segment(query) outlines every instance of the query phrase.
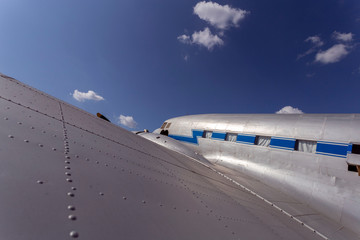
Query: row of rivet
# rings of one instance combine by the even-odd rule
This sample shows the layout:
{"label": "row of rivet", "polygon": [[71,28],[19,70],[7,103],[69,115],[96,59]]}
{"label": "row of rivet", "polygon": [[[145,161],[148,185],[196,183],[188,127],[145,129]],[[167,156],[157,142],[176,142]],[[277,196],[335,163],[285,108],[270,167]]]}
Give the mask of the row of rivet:
{"label": "row of rivet", "polygon": [[[66,181],[69,183],[73,183],[73,180],[70,178],[72,174],[70,173],[71,168],[69,165],[71,164],[70,159],[71,159],[69,155],[70,150],[69,145],[67,131],[64,117],[61,104],[59,103],[60,110],[62,123],[63,127],[64,150],[65,158],[65,169]],[[66,194],[71,198],[75,197],[75,195],[74,191],[76,191],[76,187],[72,186],[70,187],[71,191],[70,191]],[[76,231],[70,231],[69,235],[73,238],[78,238],[80,234]],[[77,220],[77,216],[74,214],[69,214],[68,217],[69,220],[73,221]],[[76,210],[75,206],[71,205],[67,205],[67,210],[73,212]]]}

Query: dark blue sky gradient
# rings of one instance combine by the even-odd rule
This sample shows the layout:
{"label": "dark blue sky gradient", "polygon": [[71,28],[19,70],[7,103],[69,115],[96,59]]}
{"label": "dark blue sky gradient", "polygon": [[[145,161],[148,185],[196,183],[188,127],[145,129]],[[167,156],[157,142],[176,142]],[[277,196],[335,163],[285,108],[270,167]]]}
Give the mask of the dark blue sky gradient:
{"label": "dark blue sky gradient", "polygon": [[[204,113],[273,113],[288,105],[298,108],[307,113],[360,113],[360,53],[359,49],[360,29],[360,1],[335,1],[329,0],[309,1],[267,1],[241,0],[217,1],[221,6],[225,4],[252,12],[237,27],[228,29],[222,37],[224,45],[209,51],[204,47],[180,43],[176,38],[183,34],[190,35],[207,27],[216,35],[216,30],[193,13],[193,8],[199,1],[142,0],[112,1],[79,0],[75,1],[14,0],[0,2],[1,13],[0,18],[0,72],[6,74],[92,113],[101,112],[114,122],[120,114],[133,116],[138,123],[138,129],[148,128],[152,130],[160,126],[165,119],[182,115]],[[305,52],[313,46],[304,40],[310,36],[319,35],[324,43],[320,50],[326,50],[337,43],[331,36],[334,31],[355,34],[350,53],[337,63],[323,64],[314,62],[316,52],[297,60],[297,56]],[[105,101],[95,102],[90,100],[79,104],[70,94],[76,89],[83,92],[92,90],[104,97]],[[184,56],[190,57],[186,62]]]}

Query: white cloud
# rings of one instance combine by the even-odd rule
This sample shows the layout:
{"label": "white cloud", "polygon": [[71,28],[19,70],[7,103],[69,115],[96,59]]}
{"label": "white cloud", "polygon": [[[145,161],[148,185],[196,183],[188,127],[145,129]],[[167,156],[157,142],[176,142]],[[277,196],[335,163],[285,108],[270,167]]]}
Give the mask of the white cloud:
{"label": "white cloud", "polygon": [[237,27],[239,22],[250,12],[240,9],[232,8],[228,5],[221,5],[217,3],[213,2],[207,2],[203,1],[196,4],[194,8],[194,13],[201,19],[206,21],[212,25],[220,29],[226,29],[232,26]]}
{"label": "white cloud", "polygon": [[319,47],[323,45],[324,43],[319,36],[315,35],[316,36],[311,36],[306,39],[305,42],[309,42],[313,43],[316,47]]}
{"label": "white cloud", "polygon": [[192,43],[193,43],[204,46],[210,50],[212,50],[214,46],[218,45],[220,46],[224,44],[223,40],[218,37],[217,35],[213,35],[209,29],[210,28],[205,28],[203,31],[195,32],[192,34]]}
{"label": "white cloud", "polygon": [[343,44],[337,44],[333,46],[325,51],[321,51],[317,53],[315,57],[315,61],[318,62],[325,64],[334,63],[339,61],[347,55],[349,54],[349,51],[347,50],[347,46]]}
{"label": "white cloud", "polygon": [[178,40],[183,43],[191,43],[191,41],[190,36],[184,34],[182,35],[177,37]]}
{"label": "white cloud", "polygon": [[118,119],[118,123],[120,123],[120,124],[130,128],[135,128],[137,124],[134,120],[132,116],[128,116],[120,115]]}
{"label": "white cloud", "polygon": [[86,100],[91,100],[100,101],[105,99],[101,96],[95,93],[94,91],[90,90],[86,93],[87,92],[81,92],[76,89],[72,95],[74,99],[75,99],[80,102],[84,102]]}
{"label": "white cloud", "polygon": [[278,114],[303,114],[303,113],[300,109],[289,106],[286,106],[284,107],[275,113]]}
{"label": "white cloud", "polygon": [[[194,32],[191,37],[186,35],[182,35],[178,37],[178,40],[183,43],[188,44],[197,44],[205,47],[209,50],[211,51],[216,45],[220,46],[224,44],[223,40],[217,35],[212,34],[209,28],[206,28],[202,31]],[[188,60],[188,57],[186,57],[185,60]]]}
{"label": "white cloud", "polygon": [[340,33],[336,31],[334,31],[333,35],[333,39],[334,38],[339,41],[347,42],[351,42],[353,39],[354,34],[350,33]]}

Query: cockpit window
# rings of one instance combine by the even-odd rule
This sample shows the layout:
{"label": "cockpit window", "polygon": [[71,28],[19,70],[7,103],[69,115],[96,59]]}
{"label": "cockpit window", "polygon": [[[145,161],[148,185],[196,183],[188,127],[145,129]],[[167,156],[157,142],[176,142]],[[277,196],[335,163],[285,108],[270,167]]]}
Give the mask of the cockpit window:
{"label": "cockpit window", "polygon": [[166,127],[167,128],[169,128],[171,124],[172,123],[168,123]]}
{"label": "cockpit window", "polygon": [[164,122],[162,126],[161,125],[161,129],[164,129],[167,124],[167,122]]}
{"label": "cockpit window", "polygon": [[202,138],[203,136],[203,138],[207,138],[211,139],[212,135],[213,132],[211,131],[204,131],[203,134]]}

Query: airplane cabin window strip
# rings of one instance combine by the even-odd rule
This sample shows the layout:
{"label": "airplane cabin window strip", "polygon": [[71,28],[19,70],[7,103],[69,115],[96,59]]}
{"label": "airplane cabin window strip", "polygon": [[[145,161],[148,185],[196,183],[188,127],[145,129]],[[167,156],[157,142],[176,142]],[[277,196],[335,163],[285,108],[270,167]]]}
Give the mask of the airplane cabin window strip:
{"label": "airplane cabin window strip", "polygon": [[308,140],[304,139],[295,139],[282,137],[272,136],[253,135],[244,133],[233,133],[215,132],[208,130],[192,130],[192,137],[188,137],[179,135],[169,135],[176,139],[181,141],[195,144],[199,144],[197,138],[206,138],[210,140],[220,141],[224,141],[242,144],[247,145],[256,145],[265,147],[269,147],[273,149],[278,149],[291,151],[304,152],[328,156],[346,158],[348,154],[360,154],[360,144],[346,143],[341,143],[321,141]]}

